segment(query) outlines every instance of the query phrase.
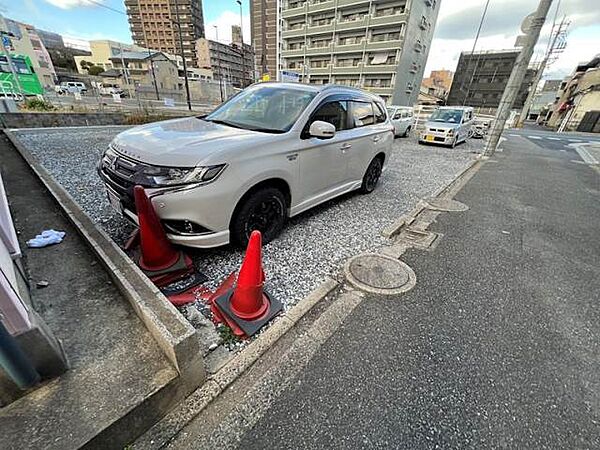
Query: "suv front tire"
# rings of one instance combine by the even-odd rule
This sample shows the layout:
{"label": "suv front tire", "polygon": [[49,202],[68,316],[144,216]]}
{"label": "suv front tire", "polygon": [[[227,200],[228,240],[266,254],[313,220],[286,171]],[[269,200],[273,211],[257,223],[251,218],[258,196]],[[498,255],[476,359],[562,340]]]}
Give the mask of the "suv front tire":
{"label": "suv front tire", "polygon": [[247,246],[250,235],[252,231],[257,230],[261,231],[263,244],[269,242],[279,235],[283,228],[288,218],[288,213],[287,202],[284,194],[278,189],[274,187],[265,187],[257,190],[251,193],[243,199],[236,209],[230,228],[230,234],[231,242],[243,248]]}

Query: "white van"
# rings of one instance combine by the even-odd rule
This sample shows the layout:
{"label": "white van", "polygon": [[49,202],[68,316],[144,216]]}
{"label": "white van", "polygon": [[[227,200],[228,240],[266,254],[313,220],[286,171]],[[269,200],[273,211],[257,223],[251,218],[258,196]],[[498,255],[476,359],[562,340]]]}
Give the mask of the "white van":
{"label": "white van", "polygon": [[396,137],[399,136],[408,137],[410,133],[414,126],[414,116],[412,107],[398,106],[389,106],[387,108],[388,114],[392,123],[394,126],[394,132]]}
{"label": "white van", "polygon": [[67,82],[63,82],[59,85],[55,86],[55,91],[60,95],[70,93],[78,93],[83,94],[87,92],[87,86],[82,82],[69,81]]}
{"label": "white van", "polygon": [[472,107],[454,106],[444,106],[437,109],[433,112],[427,121],[424,128],[419,137],[419,144],[427,143],[448,145],[453,148],[459,143],[463,142],[472,137],[473,132],[472,127],[474,119],[474,111]]}

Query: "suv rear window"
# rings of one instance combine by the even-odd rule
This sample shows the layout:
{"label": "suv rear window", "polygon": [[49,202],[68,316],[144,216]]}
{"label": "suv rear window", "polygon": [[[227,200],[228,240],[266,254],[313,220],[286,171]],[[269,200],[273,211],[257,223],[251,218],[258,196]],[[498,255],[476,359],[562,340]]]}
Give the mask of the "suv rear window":
{"label": "suv rear window", "polygon": [[371,125],[375,123],[375,120],[372,103],[352,101],[352,122],[355,127],[359,127]]}

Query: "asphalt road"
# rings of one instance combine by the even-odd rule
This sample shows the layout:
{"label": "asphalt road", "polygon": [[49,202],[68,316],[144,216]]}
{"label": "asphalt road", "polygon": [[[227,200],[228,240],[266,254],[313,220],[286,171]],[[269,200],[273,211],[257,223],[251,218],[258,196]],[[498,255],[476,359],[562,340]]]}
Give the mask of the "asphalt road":
{"label": "asphalt road", "polygon": [[[409,250],[402,258],[416,271],[418,285],[411,291],[399,297],[367,296],[334,333],[299,371],[300,359],[283,359],[276,364],[290,367],[291,379],[276,378],[261,380],[269,391],[253,399],[237,395],[232,410],[209,435],[204,420],[192,421],[170,444],[170,448],[210,448],[215,442],[222,448],[266,449],[367,448],[529,448],[600,449],[600,241],[597,234],[600,221],[600,179],[598,173],[584,163],[566,141],[530,138],[536,133],[526,131],[506,134],[502,152],[495,155],[455,197],[470,207],[466,212],[442,214],[429,229],[443,235],[434,251]],[[286,387],[278,394],[278,385]]]}

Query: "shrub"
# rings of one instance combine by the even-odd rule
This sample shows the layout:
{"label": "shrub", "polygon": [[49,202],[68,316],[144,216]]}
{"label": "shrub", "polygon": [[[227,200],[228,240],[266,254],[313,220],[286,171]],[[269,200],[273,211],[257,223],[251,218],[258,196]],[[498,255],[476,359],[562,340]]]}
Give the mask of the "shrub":
{"label": "shrub", "polygon": [[34,111],[51,111],[56,108],[50,103],[38,98],[33,98],[25,101],[24,109]]}

